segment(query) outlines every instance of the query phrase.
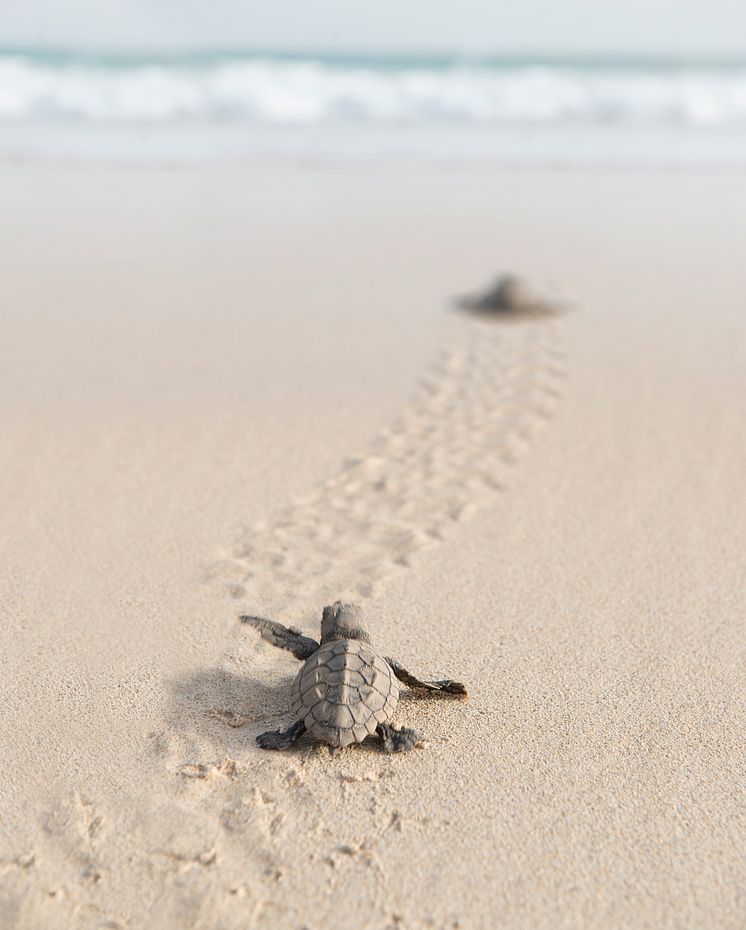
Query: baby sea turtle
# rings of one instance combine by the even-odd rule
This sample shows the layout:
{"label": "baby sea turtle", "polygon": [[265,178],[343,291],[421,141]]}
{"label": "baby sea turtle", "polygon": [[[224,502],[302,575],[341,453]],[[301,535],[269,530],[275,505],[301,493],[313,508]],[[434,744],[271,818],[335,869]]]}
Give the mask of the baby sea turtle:
{"label": "baby sea turtle", "polygon": [[461,308],[481,314],[516,315],[524,314],[531,315],[546,315],[562,309],[560,303],[540,293],[525,279],[512,274],[505,274],[494,281],[492,285],[481,292],[461,297],[457,302]]}
{"label": "baby sea turtle", "polygon": [[300,630],[258,617],[242,616],[241,620],[257,628],[265,640],[280,648],[286,649],[305,663],[292,683],[291,694],[292,711],[297,721],[285,731],[269,731],[256,737],[262,749],[287,749],[307,730],[311,735],[333,747],[342,747],[361,742],[368,736],[378,734],[387,752],[405,751],[413,748],[422,737],[418,730],[407,728],[398,728],[390,723],[399,699],[399,680],[415,691],[444,693],[464,698],[468,695],[464,685],[452,680],[420,681],[392,658],[385,658],[371,645],[369,635],[361,623],[361,608],[339,601],[324,608],[321,625],[321,643],[302,634]]}

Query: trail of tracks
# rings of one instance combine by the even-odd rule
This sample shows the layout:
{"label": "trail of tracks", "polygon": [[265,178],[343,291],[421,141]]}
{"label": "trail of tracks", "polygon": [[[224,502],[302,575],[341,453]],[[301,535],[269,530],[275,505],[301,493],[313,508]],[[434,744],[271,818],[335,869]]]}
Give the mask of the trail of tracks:
{"label": "trail of tracks", "polygon": [[416,396],[392,425],[376,438],[362,454],[348,460],[340,472],[304,499],[293,502],[269,523],[257,525],[224,554],[211,573],[211,581],[252,611],[293,619],[316,616],[323,604],[341,598],[361,602],[374,596],[380,584],[393,573],[406,569],[421,549],[439,544],[453,524],[466,518],[502,490],[520,456],[553,412],[560,396],[565,375],[559,320],[549,318],[503,323],[462,317],[451,320],[450,342],[422,381]]}

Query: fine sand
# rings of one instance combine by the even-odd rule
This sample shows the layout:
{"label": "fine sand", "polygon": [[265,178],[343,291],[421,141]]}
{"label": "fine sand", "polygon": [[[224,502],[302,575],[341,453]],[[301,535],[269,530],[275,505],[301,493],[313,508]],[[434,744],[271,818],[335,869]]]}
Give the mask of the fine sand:
{"label": "fine sand", "polygon": [[[33,169],[12,165],[1,170],[0,553],[1,648],[0,927],[21,930],[116,928],[131,930],[389,930],[592,928],[718,930],[746,927],[743,719],[746,600],[746,287],[746,175],[698,174],[279,169],[211,171]],[[285,725],[294,661],[236,621],[247,610],[316,632],[322,605],[342,596],[363,604],[375,643],[422,677],[454,677],[469,684],[470,701],[402,699],[396,720],[424,731],[427,746],[389,757],[373,742],[335,753],[304,738],[287,754],[262,753],[254,735]],[[559,316],[492,321],[449,311],[448,300],[503,270],[522,272],[572,296],[572,310]]]}

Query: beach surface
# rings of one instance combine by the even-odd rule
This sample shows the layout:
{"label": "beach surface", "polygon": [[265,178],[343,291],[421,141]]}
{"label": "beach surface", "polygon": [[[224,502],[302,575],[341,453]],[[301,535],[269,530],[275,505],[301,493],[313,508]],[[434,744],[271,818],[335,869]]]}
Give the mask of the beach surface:
{"label": "beach surface", "polygon": [[[743,928],[746,910],[744,724],[746,493],[746,285],[744,173],[372,168],[118,169],[5,165],[0,173],[2,273],[0,280],[0,501],[1,703],[0,927],[239,930],[558,928]],[[322,606],[339,597],[362,604],[375,644],[419,676],[466,681],[469,701],[402,699],[395,720],[422,730],[428,744],[406,754],[384,755],[375,741],[334,752],[305,738],[286,754],[261,752],[254,735],[289,724],[289,684],[298,664],[237,622],[243,611],[268,616],[316,636]],[[448,301],[502,271],[521,272],[570,298],[568,312],[541,318],[490,321],[454,312]]]}

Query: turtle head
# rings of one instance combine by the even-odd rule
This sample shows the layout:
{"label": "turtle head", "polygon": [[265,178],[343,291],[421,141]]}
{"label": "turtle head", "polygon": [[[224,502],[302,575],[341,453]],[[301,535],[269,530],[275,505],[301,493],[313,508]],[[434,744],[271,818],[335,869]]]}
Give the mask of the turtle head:
{"label": "turtle head", "polygon": [[332,641],[346,639],[370,642],[370,638],[361,621],[362,611],[359,606],[338,601],[332,605],[324,607],[321,625],[321,643],[325,644]]}

